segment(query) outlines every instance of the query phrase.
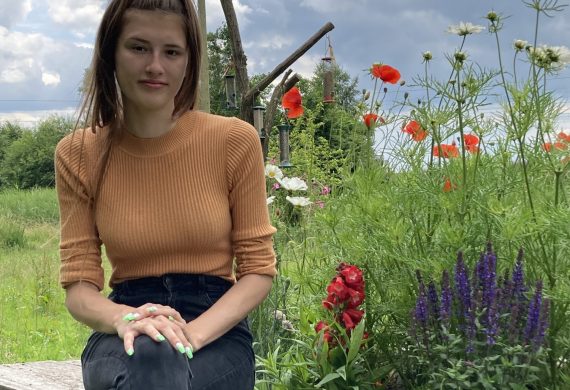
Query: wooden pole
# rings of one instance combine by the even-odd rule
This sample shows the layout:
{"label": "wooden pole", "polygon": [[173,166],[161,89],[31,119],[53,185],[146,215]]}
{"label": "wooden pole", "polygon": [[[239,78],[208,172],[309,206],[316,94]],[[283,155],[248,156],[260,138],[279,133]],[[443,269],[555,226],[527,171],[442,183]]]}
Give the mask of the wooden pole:
{"label": "wooden pole", "polygon": [[209,62],[207,46],[207,37],[206,14],[205,0],[198,0],[198,10],[200,22],[200,26],[202,35],[202,53],[200,75],[199,100],[198,102],[199,110],[209,113],[210,111],[210,101],[209,78]]}

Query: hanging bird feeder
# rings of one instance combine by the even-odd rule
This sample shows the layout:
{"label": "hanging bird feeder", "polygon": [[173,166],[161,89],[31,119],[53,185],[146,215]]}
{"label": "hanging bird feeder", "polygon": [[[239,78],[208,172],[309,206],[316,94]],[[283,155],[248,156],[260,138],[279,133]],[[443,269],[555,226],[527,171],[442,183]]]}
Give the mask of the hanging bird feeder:
{"label": "hanging bird feeder", "polygon": [[264,119],[264,115],[265,107],[261,106],[254,106],[253,108],[253,112],[254,126],[256,129],[258,133],[259,137],[262,142],[265,138],[265,131],[263,127]]}
{"label": "hanging bird feeder", "polygon": [[334,74],[335,60],[331,43],[329,37],[327,37],[328,41],[328,47],[324,57],[321,60],[323,68],[323,103],[334,103]]}
{"label": "hanging bird feeder", "polygon": [[231,74],[226,74],[225,77],[226,104],[227,109],[233,109],[237,108],[237,103],[236,84],[235,75]]}
{"label": "hanging bird feeder", "polygon": [[277,126],[279,133],[279,138],[280,160],[280,167],[284,168],[293,167],[289,160],[289,144],[290,124],[282,124]]}

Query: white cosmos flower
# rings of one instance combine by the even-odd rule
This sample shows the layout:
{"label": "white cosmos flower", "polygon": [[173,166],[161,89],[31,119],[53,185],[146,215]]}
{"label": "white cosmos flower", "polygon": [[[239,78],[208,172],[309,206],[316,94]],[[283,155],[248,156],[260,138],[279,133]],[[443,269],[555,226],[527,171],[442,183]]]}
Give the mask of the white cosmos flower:
{"label": "white cosmos flower", "polygon": [[267,205],[269,205],[273,203],[275,199],[275,196],[271,196],[266,199]]}
{"label": "white cosmos flower", "polygon": [[306,182],[301,179],[297,177],[287,178],[289,177],[284,177],[282,178],[277,180],[284,189],[292,191],[306,191],[308,187],[307,186]]}
{"label": "white cosmos flower", "polygon": [[275,165],[270,164],[266,164],[265,169],[265,175],[268,177],[275,179],[280,179],[284,176],[280,168]]}
{"label": "white cosmos flower", "polygon": [[480,25],[475,25],[469,22],[465,23],[466,22],[461,22],[456,25],[450,25],[447,30],[448,33],[455,34],[460,36],[464,36],[472,34],[479,33],[486,28]]}
{"label": "white cosmos flower", "polygon": [[302,207],[307,206],[312,203],[308,198],[304,197],[293,197],[287,196],[286,199],[288,201],[294,206],[298,207]]}

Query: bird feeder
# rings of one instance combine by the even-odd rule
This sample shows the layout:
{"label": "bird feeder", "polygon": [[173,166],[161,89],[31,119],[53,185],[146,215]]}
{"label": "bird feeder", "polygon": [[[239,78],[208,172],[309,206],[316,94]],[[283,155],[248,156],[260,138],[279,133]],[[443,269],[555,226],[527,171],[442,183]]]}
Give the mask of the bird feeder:
{"label": "bird feeder", "polygon": [[323,67],[323,103],[334,103],[334,58],[330,56],[324,56],[321,60]]}
{"label": "bird feeder", "polygon": [[235,75],[231,74],[226,74],[225,77],[226,104],[227,109],[233,109],[237,108],[236,89],[236,84]]}
{"label": "bird feeder", "polygon": [[262,142],[265,138],[265,131],[263,127],[264,119],[264,115],[265,107],[261,106],[254,106],[253,109],[253,114],[254,126],[256,129],[258,133],[259,137]]}
{"label": "bird feeder", "polygon": [[280,162],[280,167],[285,168],[294,166],[289,162],[289,144],[290,124],[282,124],[277,126],[279,133]]}

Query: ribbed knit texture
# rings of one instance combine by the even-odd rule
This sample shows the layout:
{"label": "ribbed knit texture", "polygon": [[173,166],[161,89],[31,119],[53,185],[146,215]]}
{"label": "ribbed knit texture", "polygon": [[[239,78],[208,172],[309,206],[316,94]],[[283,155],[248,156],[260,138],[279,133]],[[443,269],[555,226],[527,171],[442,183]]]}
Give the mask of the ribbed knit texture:
{"label": "ribbed knit texture", "polygon": [[90,282],[103,289],[104,277],[101,262],[101,243],[112,266],[110,285],[130,279],[174,273],[187,273],[216,275],[232,281],[250,273],[274,276],[276,272],[272,238],[275,231],[269,221],[261,147],[257,133],[253,127],[240,120],[191,111],[182,116],[172,130],[158,138],[142,139],[127,133],[112,150],[108,167],[95,210],[90,206],[95,186],[95,166],[102,149],[106,128],[94,134],[89,130],[78,131],[65,137],[58,145],[56,151],[56,184],[60,207],[61,229],[60,253],[61,257],[60,281],[63,287],[81,280]]}

